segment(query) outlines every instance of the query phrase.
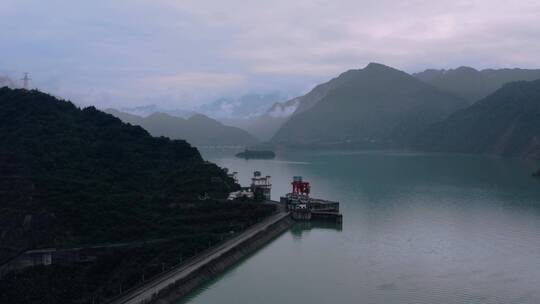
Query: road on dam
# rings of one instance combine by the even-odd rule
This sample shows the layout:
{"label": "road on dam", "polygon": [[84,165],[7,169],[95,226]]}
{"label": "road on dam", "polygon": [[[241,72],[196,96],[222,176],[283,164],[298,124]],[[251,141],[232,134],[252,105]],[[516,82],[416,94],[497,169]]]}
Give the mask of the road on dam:
{"label": "road on dam", "polygon": [[175,268],[148,281],[144,284],[127,292],[120,297],[112,301],[111,304],[136,304],[147,303],[161,291],[166,289],[178,281],[186,278],[206,265],[217,259],[222,255],[226,253],[232,249],[249,240],[259,233],[264,231],[269,227],[289,216],[289,213],[284,210],[283,206],[276,202],[268,202],[278,206],[278,211],[261,222],[253,225],[241,233],[213,248],[208,249],[207,251],[193,258],[189,261]]}

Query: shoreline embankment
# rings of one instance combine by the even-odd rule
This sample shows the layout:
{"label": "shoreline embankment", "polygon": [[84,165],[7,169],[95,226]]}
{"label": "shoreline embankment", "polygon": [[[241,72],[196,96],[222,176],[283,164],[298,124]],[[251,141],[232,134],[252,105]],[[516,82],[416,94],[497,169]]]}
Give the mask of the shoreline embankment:
{"label": "shoreline embankment", "polygon": [[187,295],[195,290],[203,284],[213,279],[238,262],[254,253],[290,228],[295,222],[288,212],[281,211],[273,215],[220,245],[196,257],[189,262],[158,277],[114,300],[110,304],[145,304],[149,303],[164,304],[171,304],[176,303]]}

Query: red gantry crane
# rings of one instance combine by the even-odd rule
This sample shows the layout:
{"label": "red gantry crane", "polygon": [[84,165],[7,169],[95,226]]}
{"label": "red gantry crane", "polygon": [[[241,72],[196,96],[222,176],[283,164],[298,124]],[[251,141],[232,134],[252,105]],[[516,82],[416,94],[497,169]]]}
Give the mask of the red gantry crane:
{"label": "red gantry crane", "polygon": [[309,196],[310,190],[310,183],[308,182],[304,182],[302,177],[300,176],[295,176],[293,177],[292,188],[292,194],[304,196]]}

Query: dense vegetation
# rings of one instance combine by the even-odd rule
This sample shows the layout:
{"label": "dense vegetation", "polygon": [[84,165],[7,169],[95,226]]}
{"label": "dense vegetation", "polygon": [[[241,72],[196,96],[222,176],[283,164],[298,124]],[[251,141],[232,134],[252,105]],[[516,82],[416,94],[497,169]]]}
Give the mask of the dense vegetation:
{"label": "dense vegetation", "polygon": [[123,121],[131,124],[141,126],[151,134],[155,136],[165,136],[174,139],[183,139],[197,146],[248,146],[256,143],[258,140],[246,131],[236,127],[226,126],[221,123],[202,114],[196,114],[187,119],[173,116],[163,113],[154,113],[146,117],[142,117],[125,113],[112,109],[107,109],[106,112],[119,118]]}
{"label": "dense vegetation", "polygon": [[505,156],[533,158],[540,159],[540,80],[530,82],[522,81],[508,84],[491,95],[469,107],[455,113],[443,122],[437,123],[418,135],[416,142],[416,147],[423,150],[430,150],[450,152],[477,153],[491,154]]}
{"label": "dense vegetation", "polygon": [[223,169],[203,160],[197,150],[184,141],[152,137],[142,128],[125,124],[116,118],[90,107],[81,110],[69,102],[59,100],[41,92],[0,88],[0,95],[0,259],[5,260],[26,249],[48,247],[68,247],[88,244],[160,240],[140,247],[128,249],[99,259],[96,263],[66,266],[37,267],[6,276],[0,281],[0,303],[83,303],[104,299],[119,292],[120,285],[125,289],[140,281],[143,274],[148,277],[179,262],[179,257],[186,258],[257,221],[273,211],[271,207],[253,204],[225,203],[220,200],[238,187]]}
{"label": "dense vegetation", "polygon": [[317,87],[307,95],[313,96],[310,103],[301,102],[296,113],[284,124],[272,139],[273,143],[289,145],[299,144],[329,147],[344,144],[350,144],[359,147],[401,147],[417,133],[429,124],[442,120],[458,109],[466,106],[466,101],[422,82],[408,74],[380,64],[371,64],[360,70],[351,70],[323,85]]}

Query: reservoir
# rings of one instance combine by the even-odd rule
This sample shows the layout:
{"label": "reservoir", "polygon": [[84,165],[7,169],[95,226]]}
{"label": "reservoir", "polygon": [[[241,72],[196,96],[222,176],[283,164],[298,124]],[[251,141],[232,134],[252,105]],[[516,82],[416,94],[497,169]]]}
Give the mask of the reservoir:
{"label": "reservoir", "polygon": [[530,175],[540,164],[521,160],[501,159],[479,156],[390,152],[300,152],[278,153],[276,159],[248,160],[234,158],[235,151],[202,151],[203,157],[239,174],[240,183],[247,185],[254,170],[258,170],[273,177],[272,199],[290,191],[291,176],[300,175],[311,182],[313,196],[339,201],[344,224],[299,223],[253,255],[201,288],[182,303],[201,304],[342,303],[350,304],[365,303],[379,304],[408,303],[540,303],[540,181]]}

